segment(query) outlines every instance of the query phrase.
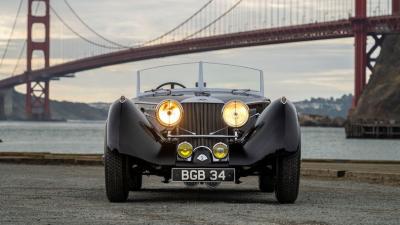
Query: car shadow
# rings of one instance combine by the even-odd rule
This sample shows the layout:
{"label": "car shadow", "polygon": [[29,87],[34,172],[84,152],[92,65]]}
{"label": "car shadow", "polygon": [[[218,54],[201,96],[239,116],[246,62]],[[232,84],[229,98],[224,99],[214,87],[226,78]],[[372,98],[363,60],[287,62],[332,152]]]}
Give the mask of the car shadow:
{"label": "car shadow", "polygon": [[178,203],[187,202],[220,202],[224,203],[247,204],[255,203],[256,204],[260,203],[277,204],[273,194],[269,193],[263,193],[257,190],[253,189],[223,189],[189,188],[185,188],[181,189],[177,188],[169,188],[165,189],[157,188],[152,189],[143,189],[139,191],[131,192],[129,196],[128,202],[140,203],[149,202],[174,202]]}

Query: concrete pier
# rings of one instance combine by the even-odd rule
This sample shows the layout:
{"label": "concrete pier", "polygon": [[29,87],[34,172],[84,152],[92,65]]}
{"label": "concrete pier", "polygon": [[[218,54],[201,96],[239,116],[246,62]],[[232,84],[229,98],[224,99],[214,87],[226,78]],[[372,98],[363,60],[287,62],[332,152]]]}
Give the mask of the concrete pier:
{"label": "concrete pier", "polygon": [[382,139],[386,138],[393,139],[400,139],[400,121],[359,121],[355,122],[351,121],[345,125],[346,137],[349,138],[378,138]]}

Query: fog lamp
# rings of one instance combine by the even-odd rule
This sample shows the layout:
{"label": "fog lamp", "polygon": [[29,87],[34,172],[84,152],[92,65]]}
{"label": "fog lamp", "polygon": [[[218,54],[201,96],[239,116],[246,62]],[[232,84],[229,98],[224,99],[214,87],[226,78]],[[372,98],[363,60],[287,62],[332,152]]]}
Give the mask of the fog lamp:
{"label": "fog lamp", "polygon": [[227,157],[229,152],[228,146],[225,144],[221,142],[216,144],[213,147],[213,154],[215,158],[219,159],[223,159]]}
{"label": "fog lamp", "polygon": [[193,146],[188,142],[183,142],[179,144],[177,148],[177,152],[179,156],[180,157],[184,159],[186,159],[190,157],[192,155],[193,151]]}
{"label": "fog lamp", "polygon": [[159,123],[164,126],[168,127],[172,127],[178,125],[183,115],[183,109],[180,103],[175,100],[164,100],[157,105],[156,110],[156,117]]}
{"label": "fog lamp", "polygon": [[236,128],[241,127],[248,121],[249,117],[249,109],[247,105],[241,101],[237,100],[233,100],[228,102],[223,106],[222,113],[223,119],[228,126]]}

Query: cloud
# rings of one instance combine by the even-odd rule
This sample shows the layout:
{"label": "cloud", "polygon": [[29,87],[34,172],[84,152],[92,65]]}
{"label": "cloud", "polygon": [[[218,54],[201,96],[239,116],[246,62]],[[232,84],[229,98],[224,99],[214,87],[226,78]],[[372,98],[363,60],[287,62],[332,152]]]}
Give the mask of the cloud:
{"label": "cloud", "polygon": [[286,84],[291,85],[305,86],[309,87],[312,86],[321,87],[325,87],[329,89],[332,89],[336,91],[346,93],[351,92],[353,87],[352,83],[354,80],[354,74],[353,70],[331,70],[329,71],[318,72],[303,74],[299,74],[300,79],[284,79],[279,82],[284,85]]}
{"label": "cloud", "polygon": [[[317,41],[224,50],[156,59],[117,65],[79,73],[73,79],[62,78],[61,81],[51,82],[51,97],[62,100],[87,101],[111,101],[123,94],[133,97],[135,92],[135,70],[162,64],[198,61],[212,61],[242,65],[264,69],[266,95],[272,98],[277,98],[284,95],[297,100],[314,96],[338,96],[352,91],[353,80],[353,38],[323,41]],[[189,16],[209,0],[119,0],[109,1],[103,0],[91,1],[69,0],[70,4],[88,24],[101,34],[110,39],[127,45],[154,38],[171,29]],[[51,64],[71,60],[78,56],[106,53],[106,50],[98,50],[79,40],[61,24],[56,18],[52,16]],[[10,70],[15,63],[21,46],[26,36],[26,5],[24,10],[19,19],[14,40],[11,45],[5,67],[0,68],[0,73]],[[0,55],[3,51],[5,42],[8,37],[17,6],[18,1],[1,1],[0,28]],[[68,23],[84,36],[105,44],[105,42],[97,38],[81,24],[67,9],[63,2],[52,0],[53,6]],[[254,4],[245,6],[254,8]],[[24,69],[23,62],[20,71]],[[19,90],[25,90],[22,85]],[[230,78],[228,74],[226,79]]]}

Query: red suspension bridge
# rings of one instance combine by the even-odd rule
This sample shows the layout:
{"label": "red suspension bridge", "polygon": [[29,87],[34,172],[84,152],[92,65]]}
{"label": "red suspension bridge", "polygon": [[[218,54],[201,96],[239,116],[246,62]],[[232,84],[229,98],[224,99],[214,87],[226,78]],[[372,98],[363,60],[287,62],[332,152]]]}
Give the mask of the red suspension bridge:
{"label": "red suspension bridge", "polygon": [[[26,111],[28,118],[37,119],[50,119],[49,98],[50,80],[66,77],[78,72],[111,65],[169,56],[233,48],[317,40],[354,37],[355,41],[355,78],[353,108],[357,105],[358,100],[367,82],[367,73],[373,73],[374,54],[380,46],[386,34],[400,33],[400,0],[209,0],[204,5],[185,20],[169,31],[151,40],[130,45],[111,40],[103,36],[84,21],[74,9],[67,0],[63,1],[64,5],[81,25],[93,35],[89,37],[79,33],[49,0],[27,0],[28,4],[27,31],[27,39],[22,45],[16,65],[7,73],[8,77],[0,80],[0,89],[5,89],[26,83]],[[70,46],[64,46],[63,42],[51,43],[51,36],[57,36],[53,30],[62,31],[59,40],[63,34],[66,38],[77,37],[80,43],[75,43]],[[0,70],[2,65],[15,29],[16,24],[25,0],[21,0],[10,37],[0,63]],[[374,43],[371,48],[367,49],[367,36],[372,36]],[[42,27],[43,31],[39,38],[35,37],[37,27]],[[58,59],[50,62],[50,54],[58,54]],[[50,18],[54,18],[53,24],[58,24],[58,30],[50,25]],[[26,65],[20,62],[25,55]],[[79,48],[70,50],[75,46]],[[37,63],[41,57],[41,63]]]}

